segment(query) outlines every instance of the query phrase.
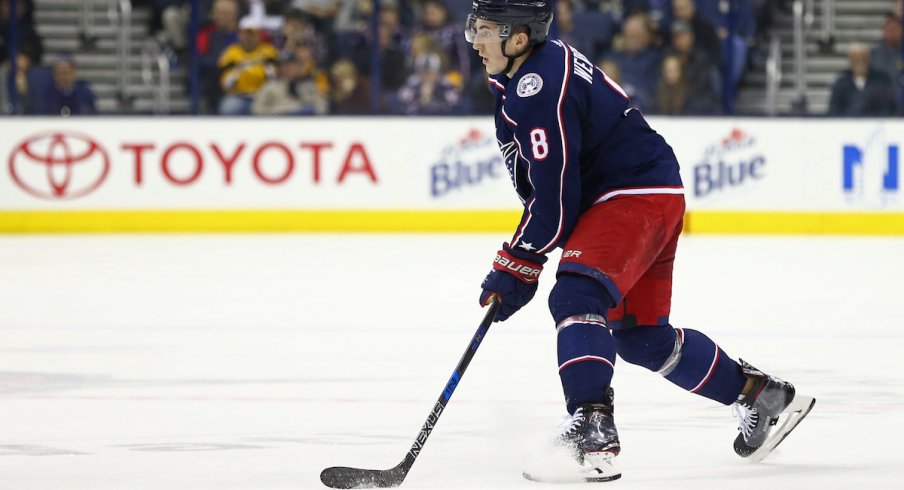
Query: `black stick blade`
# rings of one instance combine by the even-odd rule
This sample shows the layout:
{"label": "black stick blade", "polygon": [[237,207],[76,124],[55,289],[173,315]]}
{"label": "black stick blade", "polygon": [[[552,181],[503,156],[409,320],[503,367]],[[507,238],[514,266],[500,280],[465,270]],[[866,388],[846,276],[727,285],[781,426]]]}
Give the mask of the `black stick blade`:
{"label": "black stick blade", "polygon": [[322,471],[320,477],[322,483],[328,487],[341,489],[364,488],[387,488],[400,486],[407,474],[398,467],[387,470],[373,470],[344,467],[329,467]]}

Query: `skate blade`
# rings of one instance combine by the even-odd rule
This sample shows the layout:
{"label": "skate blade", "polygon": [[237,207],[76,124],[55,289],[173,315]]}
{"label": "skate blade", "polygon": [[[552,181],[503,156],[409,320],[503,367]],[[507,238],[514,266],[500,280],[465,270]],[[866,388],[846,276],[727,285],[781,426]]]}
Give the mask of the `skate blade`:
{"label": "skate blade", "polygon": [[747,459],[752,462],[759,462],[766,458],[790,433],[809,413],[815,404],[815,398],[798,394],[779,416],[777,425],[774,427],[772,432],[763,445],[751,454]]}
{"label": "skate blade", "polygon": [[610,452],[598,452],[585,454],[585,463],[582,467],[575,464],[568,469],[551,467],[544,470],[524,471],[521,475],[528,480],[543,483],[569,483],[606,482],[616,480],[621,477],[621,471],[615,464],[615,456]]}

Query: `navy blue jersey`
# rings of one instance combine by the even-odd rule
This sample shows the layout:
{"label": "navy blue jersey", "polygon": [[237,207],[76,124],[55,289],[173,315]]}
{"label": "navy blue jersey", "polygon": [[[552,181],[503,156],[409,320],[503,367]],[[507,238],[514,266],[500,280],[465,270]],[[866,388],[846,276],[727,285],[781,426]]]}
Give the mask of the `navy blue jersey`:
{"label": "navy blue jersey", "polygon": [[512,248],[544,254],[564,244],[581,214],[592,205],[620,194],[683,193],[677,160],[671,148],[659,134],[652,130],[638,110],[631,108],[623,90],[579,52],[558,40],[551,40],[536,47],[511,79],[504,74],[490,76],[489,82],[496,98],[495,118],[498,142],[516,190],[524,205],[524,213],[511,243]]}

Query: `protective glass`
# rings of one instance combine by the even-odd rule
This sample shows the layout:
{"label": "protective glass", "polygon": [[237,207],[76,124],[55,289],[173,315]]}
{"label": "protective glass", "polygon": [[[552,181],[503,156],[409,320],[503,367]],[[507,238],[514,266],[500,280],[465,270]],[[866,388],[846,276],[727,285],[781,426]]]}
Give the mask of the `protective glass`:
{"label": "protective glass", "polygon": [[468,16],[466,24],[465,35],[467,42],[484,44],[493,43],[500,43],[510,35],[511,27],[505,24],[500,24],[480,19],[472,14]]}

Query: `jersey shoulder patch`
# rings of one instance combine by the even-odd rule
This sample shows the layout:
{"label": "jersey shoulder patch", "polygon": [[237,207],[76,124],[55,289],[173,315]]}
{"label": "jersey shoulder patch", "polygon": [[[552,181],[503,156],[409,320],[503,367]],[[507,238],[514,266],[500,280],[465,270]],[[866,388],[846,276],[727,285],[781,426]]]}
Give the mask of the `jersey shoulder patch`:
{"label": "jersey shoulder patch", "polygon": [[519,97],[530,97],[540,92],[543,87],[543,79],[536,73],[528,73],[521,78],[518,82],[516,92]]}

